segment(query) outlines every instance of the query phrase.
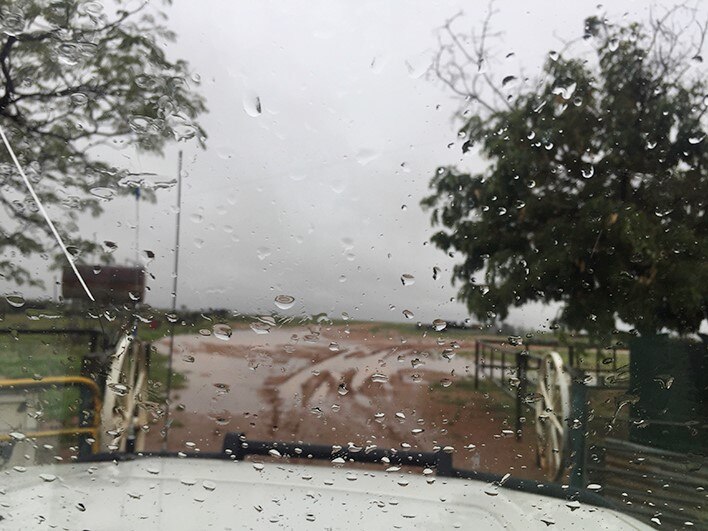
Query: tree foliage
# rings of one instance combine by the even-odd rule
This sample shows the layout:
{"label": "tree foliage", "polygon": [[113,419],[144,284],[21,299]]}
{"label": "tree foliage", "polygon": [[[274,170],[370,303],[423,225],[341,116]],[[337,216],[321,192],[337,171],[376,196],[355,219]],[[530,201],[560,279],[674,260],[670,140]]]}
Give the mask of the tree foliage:
{"label": "tree foliage", "polygon": [[678,12],[674,10],[645,24],[613,25],[597,18],[586,19],[584,40],[591,45],[592,56],[573,55],[567,50],[549,53],[538,84],[525,83],[513,94],[503,86],[512,84],[511,75],[497,86],[488,74],[467,73],[485,58],[484,32],[470,52],[448,22],[435,67],[439,78],[468,101],[477,102],[478,113],[463,118],[464,151],[477,151],[489,164],[484,170],[474,174],[454,167],[439,168],[429,184],[434,192],[421,203],[432,212],[432,224],[440,227],[431,240],[440,248],[461,255],[464,260],[453,269],[453,282],[460,283],[459,297],[474,315],[484,319],[505,318],[510,307],[536,301],[561,303],[560,321],[575,330],[610,332],[619,319],[649,334],[665,328],[683,333],[697,331],[708,310],[708,155],[705,137],[708,94],[700,53],[706,28],[693,18],[698,37],[692,41],[674,25]]}
{"label": "tree foliage", "polygon": [[[76,251],[94,251],[96,246],[73,235],[78,212],[89,212],[99,215],[103,201],[117,194],[129,193],[139,186],[146,190],[161,184],[147,182],[144,175],[131,173],[105,161],[105,148],[136,147],[146,153],[161,154],[167,142],[194,139],[203,143],[206,135],[195,119],[205,110],[204,100],[195,91],[186,62],[169,60],[163,46],[176,36],[164,26],[165,15],[144,2],[118,2],[104,6],[99,2],[79,0],[0,0],[0,120],[9,140],[43,203],[59,216],[60,230]],[[0,200],[6,219],[0,222],[0,275],[9,281],[38,283],[30,273],[18,267],[12,257],[15,253],[41,253],[53,248],[46,236],[48,229],[20,178],[4,146],[0,146]]]}

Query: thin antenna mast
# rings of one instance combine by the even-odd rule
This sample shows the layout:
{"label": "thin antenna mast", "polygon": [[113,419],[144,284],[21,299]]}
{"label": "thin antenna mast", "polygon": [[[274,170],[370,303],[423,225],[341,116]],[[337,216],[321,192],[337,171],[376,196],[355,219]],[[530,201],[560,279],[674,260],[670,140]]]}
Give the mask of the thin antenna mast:
{"label": "thin antenna mast", "polygon": [[170,426],[170,398],[172,383],[174,340],[174,336],[176,316],[178,279],[180,236],[181,206],[182,184],[182,168],[183,154],[180,149],[178,156],[177,197],[176,227],[174,257],[172,299],[172,316],[170,320],[170,335],[168,364],[166,405],[163,441],[163,450],[167,450],[168,437]]}

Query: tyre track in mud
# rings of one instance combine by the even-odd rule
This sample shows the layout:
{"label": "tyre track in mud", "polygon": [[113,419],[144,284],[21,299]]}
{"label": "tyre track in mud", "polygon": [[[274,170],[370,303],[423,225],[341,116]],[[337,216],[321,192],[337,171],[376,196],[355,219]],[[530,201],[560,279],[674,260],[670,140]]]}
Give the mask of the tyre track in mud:
{"label": "tyre track in mud", "polygon": [[[228,342],[209,337],[175,336],[175,369],[186,374],[186,388],[172,392],[172,404],[183,404],[183,410],[174,412],[175,425],[170,434],[170,450],[185,450],[185,442],[194,442],[201,451],[218,451],[225,431],[245,432],[252,439],[306,441],[324,444],[355,444],[397,448],[408,447],[429,451],[436,446],[451,444],[456,450],[455,465],[499,472],[523,469],[525,477],[535,477],[535,455],[528,436],[520,443],[501,436],[502,429],[507,428],[509,414],[484,395],[455,389],[458,381],[475,373],[472,359],[459,356],[442,357],[440,344],[431,340],[398,342],[383,338],[349,337],[337,329],[314,342],[294,341],[295,331],[279,331],[271,336],[257,336],[249,330],[235,330]],[[329,338],[338,343],[337,352],[328,349]],[[166,353],[167,342],[156,343],[159,352]],[[440,380],[447,380],[450,387],[442,394]],[[150,430],[153,443],[159,430]],[[194,362],[185,362],[191,355]],[[471,444],[472,450],[462,450]]]}

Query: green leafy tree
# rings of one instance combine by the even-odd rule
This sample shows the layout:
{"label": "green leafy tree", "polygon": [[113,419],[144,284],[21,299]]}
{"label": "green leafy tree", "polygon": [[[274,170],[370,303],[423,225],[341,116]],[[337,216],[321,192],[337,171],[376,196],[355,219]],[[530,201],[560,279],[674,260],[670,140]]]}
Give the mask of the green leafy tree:
{"label": "green leafy tree", "polygon": [[[98,246],[75,235],[75,222],[80,211],[100,215],[103,201],[115,195],[134,192],[139,187],[150,196],[150,187],[161,186],[145,180],[145,174],[133,174],[106,161],[106,148],[136,147],[146,153],[161,154],[168,141],[194,140],[203,144],[206,135],[195,119],[205,110],[204,99],[194,91],[195,81],[189,76],[187,62],[169,60],[163,46],[176,36],[164,26],[165,14],[143,2],[116,2],[105,7],[99,2],[80,0],[0,0],[0,122],[43,204],[59,217],[55,222],[76,253],[95,252]],[[16,170],[5,147],[0,145],[0,200],[5,216],[0,218],[0,277],[15,283],[40,283],[29,272],[17,266],[12,257],[17,254],[43,253],[55,249],[49,230]]]}
{"label": "green leafy tree", "polygon": [[508,75],[496,84],[486,64],[488,57],[489,16],[479,38],[466,41],[454,29],[454,19],[442,28],[440,49],[434,65],[437,77],[478,112],[462,114],[463,152],[477,152],[489,165],[477,174],[455,167],[439,168],[431,181],[432,194],[421,202],[432,213],[432,224],[441,228],[431,237],[435,245],[464,258],[453,270],[453,282],[460,284],[459,297],[477,317],[489,320],[506,318],[509,308],[535,301],[560,303],[559,321],[572,329],[607,333],[621,320],[647,335],[666,329],[684,333],[697,331],[708,310],[708,154],[705,137],[708,96],[701,54],[706,28],[687,8],[676,8],[644,24],[613,25],[597,18],[586,19],[584,39],[593,52],[572,56],[573,42],[559,52],[549,52],[540,82],[532,84]]}

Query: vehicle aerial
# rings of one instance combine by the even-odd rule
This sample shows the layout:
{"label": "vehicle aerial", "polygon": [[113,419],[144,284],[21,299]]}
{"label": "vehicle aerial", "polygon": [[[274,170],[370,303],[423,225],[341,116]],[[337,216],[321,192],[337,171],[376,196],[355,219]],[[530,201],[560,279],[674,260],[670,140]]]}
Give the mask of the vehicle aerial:
{"label": "vehicle aerial", "polygon": [[124,0],[11,0],[0,2],[0,496],[1,529],[708,529],[708,223],[704,222],[708,200],[708,79],[705,68],[708,9],[702,4],[577,3],[521,6],[508,2],[253,4],[211,0],[199,4]]}

